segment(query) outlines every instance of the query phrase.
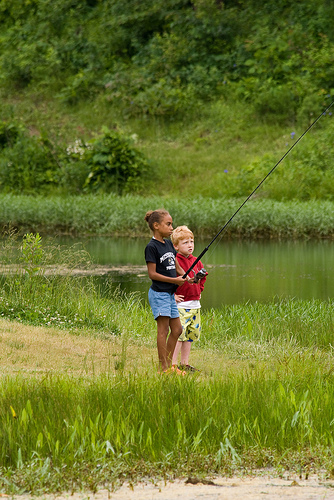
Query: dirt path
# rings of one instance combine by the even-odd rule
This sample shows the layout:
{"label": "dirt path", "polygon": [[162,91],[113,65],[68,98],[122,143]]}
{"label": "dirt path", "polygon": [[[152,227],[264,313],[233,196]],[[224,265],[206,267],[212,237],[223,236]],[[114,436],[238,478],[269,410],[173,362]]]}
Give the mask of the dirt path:
{"label": "dirt path", "polygon": [[[284,479],[268,477],[247,478],[225,478],[219,477],[214,480],[212,484],[188,484],[183,480],[177,480],[173,483],[144,484],[136,485],[132,491],[125,485],[117,492],[111,494],[109,498],[116,500],[149,500],[153,499],[166,500],[214,500],[218,499],[225,500],[237,500],[268,499],[272,500],[293,499],[297,500],[330,499],[334,499],[334,491],[329,484],[321,482],[318,477],[312,477],[307,480],[293,479],[294,478]],[[108,500],[107,492],[100,491],[95,497],[95,500]]]}
{"label": "dirt path", "polygon": [[[295,500],[334,499],[334,491],[329,485],[319,482],[317,477],[307,479],[309,480],[284,479],[265,477],[259,477],[255,478],[218,478],[213,481],[214,484],[186,484],[185,481],[176,481],[173,483],[161,483],[155,486],[151,484],[141,485],[135,486],[133,492],[129,490],[129,486],[123,486],[118,492],[111,494],[110,498],[116,500],[147,500],[155,498],[162,500],[214,500],[218,499],[239,500],[263,499],[267,498],[271,500],[286,499],[294,498]],[[103,500],[107,499],[106,492],[101,492],[96,496],[96,500]]]}
{"label": "dirt path", "polygon": [[[239,477],[229,478],[217,477],[208,484],[199,483],[195,484],[188,483],[184,480],[177,480],[165,484],[163,481],[141,483],[131,487],[125,483],[117,492],[110,492],[106,490],[101,490],[95,495],[89,492],[66,494],[60,496],[42,495],[39,499],[56,500],[167,500],[259,500],[265,499],[276,500],[288,499],[303,500],[334,499],[334,482],[322,479],[318,476],[311,476],[307,479],[301,479],[297,476],[286,476],[282,478],[267,476],[256,477]],[[28,496],[15,497],[15,500],[28,500]]]}

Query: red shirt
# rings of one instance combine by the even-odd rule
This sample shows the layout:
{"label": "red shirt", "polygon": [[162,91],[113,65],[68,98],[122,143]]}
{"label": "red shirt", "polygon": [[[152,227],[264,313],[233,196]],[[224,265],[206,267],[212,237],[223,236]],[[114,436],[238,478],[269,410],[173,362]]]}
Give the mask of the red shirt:
{"label": "red shirt", "polygon": [[[178,287],[175,293],[178,295],[183,295],[184,297],[183,301],[199,300],[202,292],[204,288],[204,284],[206,280],[206,276],[197,283],[190,284],[186,281],[182,286]],[[196,259],[193,255],[186,257],[178,253],[177,252],[176,258],[179,263],[186,273]],[[199,261],[188,275],[192,278],[198,271],[204,267],[201,261]]]}

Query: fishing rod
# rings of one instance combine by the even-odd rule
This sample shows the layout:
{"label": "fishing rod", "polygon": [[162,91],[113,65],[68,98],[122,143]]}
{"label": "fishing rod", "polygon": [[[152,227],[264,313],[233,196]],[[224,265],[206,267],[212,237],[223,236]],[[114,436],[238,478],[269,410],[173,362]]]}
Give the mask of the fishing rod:
{"label": "fishing rod", "polygon": [[311,129],[319,120],[331,107],[334,103],[333,100],[330,105],[325,109],[303,133],[296,141],[279,160],[274,166],[266,175],[244,201],[225,224],[214,237],[211,241],[200,254],[189,268],[182,277],[185,278],[208,250],[209,248],[220,235],[226,228],[238,213],[253,195],[266,180],[274,171],[277,167],[299,142]]}

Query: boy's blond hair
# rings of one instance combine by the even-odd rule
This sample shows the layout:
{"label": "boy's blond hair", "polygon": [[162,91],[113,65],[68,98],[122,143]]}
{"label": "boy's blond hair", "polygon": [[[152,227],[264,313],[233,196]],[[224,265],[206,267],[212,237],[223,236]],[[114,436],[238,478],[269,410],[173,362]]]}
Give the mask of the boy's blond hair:
{"label": "boy's blond hair", "polygon": [[192,231],[185,225],[181,226],[179,226],[173,230],[171,237],[171,240],[174,245],[178,245],[179,241],[183,239],[186,239],[190,237],[194,240],[194,236]]}

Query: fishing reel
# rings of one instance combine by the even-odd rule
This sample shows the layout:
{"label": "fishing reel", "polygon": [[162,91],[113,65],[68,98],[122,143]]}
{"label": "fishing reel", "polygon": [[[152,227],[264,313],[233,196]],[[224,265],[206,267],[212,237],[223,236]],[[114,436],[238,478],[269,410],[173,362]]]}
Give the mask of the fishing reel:
{"label": "fishing reel", "polygon": [[194,283],[198,283],[200,280],[201,279],[208,275],[208,274],[204,268],[202,268],[195,274],[194,279]]}

